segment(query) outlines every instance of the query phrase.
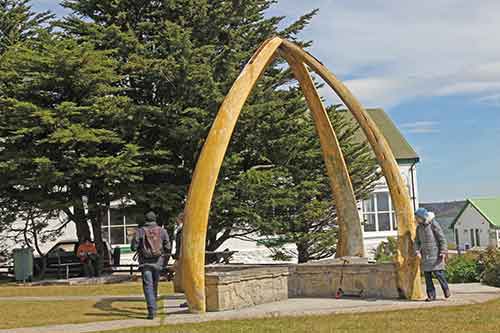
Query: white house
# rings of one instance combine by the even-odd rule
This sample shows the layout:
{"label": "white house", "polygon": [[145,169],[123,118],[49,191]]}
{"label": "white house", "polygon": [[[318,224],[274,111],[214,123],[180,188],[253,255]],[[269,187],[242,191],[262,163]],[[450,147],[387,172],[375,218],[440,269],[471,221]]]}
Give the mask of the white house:
{"label": "white house", "polygon": [[490,246],[500,247],[500,197],[496,198],[468,199],[462,210],[451,224],[455,234],[455,241],[459,250],[466,250],[475,247],[482,248]]}
{"label": "white house", "polygon": [[[394,210],[385,178],[381,178],[369,198],[360,203],[360,214],[362,218],[364,234],[364,240],[366,253],[369,257],[373,257],[373,251],[381,241],[386,240],[388,236],[397,237],[397,227]],[[419,161],[418,155],[383,109],[368,109],[367,111],[379,128],[387,140],[399,166],[401,174],[407,186],[414,211],[419,205],[418,197],[417,174],[417,165]]]}

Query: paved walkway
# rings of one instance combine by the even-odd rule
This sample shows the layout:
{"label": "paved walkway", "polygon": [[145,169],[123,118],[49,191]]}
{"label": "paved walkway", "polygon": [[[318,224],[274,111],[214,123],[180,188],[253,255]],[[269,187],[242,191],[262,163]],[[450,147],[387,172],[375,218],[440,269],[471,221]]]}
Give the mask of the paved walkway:
{"label": "paved walkway", "polygon": [[[178,307],[184,300],[181,295],[164,297],[163,301],[167,315],[162,319],[151,321],[140,319],[120,320],[80,324],[57,325],[44,327],[20,328],[5,330],[0,330],[0,333],[69,333],[92,332],[135,327],[156,326],[163,324],[174,324],[200,322],[215,320],[228,320],[287,316],[320,315],[343,313],[354,313],[384,311],[442,306],[463,305],[481,303],[500,297],[500,288],[489,287],[476,283],[471,284],[451,284],[452,296],[449,300],[443,300],[441,294],[437,295],[441,300],[432,303],[400,300],[364,299],[347,298],[343,299],[305,298],[295,298],[284,301],[260,305],[245,309],[220,312],[214,312],[196,315],[187,313],[186,309]],[[97,300],[95,302],[105,302],[110,310],[114,301],[121,301],[142,299],[142,296],[82,297],[78,296],[77,299]],[[74,300],[76,297],[37,297],[29,299],[35,301],[58,300]],[[18,301],[28,299],[25,297],[4,297],[0,300]]]}

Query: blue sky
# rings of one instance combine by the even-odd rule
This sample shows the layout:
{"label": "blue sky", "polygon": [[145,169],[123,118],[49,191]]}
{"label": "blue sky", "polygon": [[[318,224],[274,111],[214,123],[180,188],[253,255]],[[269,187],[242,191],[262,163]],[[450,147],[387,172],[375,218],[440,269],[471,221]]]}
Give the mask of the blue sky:
{"label": "blue sky", "polygon": [[[470,197],[500,196],[500,45],[498,41],[500,1],[494,0],[471,1],[467,0],[428,0],[412,1],[390,0],[307,0],[282,0],[270,10],[269,15],[285,15],[289,22],[317,7],[321,10],[305,30],[301,37],[315,41],[310,51],[341,79],[367,107],[383,107],[389,114],[421,157],[418,172],[419,190],[422,201],[459,200]],[[55,0],[32,1],[35,9],[50,9],[62,16],[63,12]],[[332,92],[325,88],[322,93],[331,102],[338,102]]]}

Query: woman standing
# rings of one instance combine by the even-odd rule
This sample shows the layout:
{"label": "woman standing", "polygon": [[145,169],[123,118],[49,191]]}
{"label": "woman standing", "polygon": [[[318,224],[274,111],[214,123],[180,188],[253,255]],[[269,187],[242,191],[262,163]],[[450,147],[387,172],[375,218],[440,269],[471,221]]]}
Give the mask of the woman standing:
{"label": "woman standing", "polygon": [[427,297],[426,301],[432,301],[436,299],[436,291],[432,279],[434,275],[439,282],[443,291],[445,298],[449,298],[451,295],[444,271],[445,269],[445,259],[447,255],[447,242],[442,229],[438,222],[434,219],[435,215],[424,208],[420,208],[414,213],[418,224],[417,227],[415,245],[416,255],[421,258],[426,284]]}

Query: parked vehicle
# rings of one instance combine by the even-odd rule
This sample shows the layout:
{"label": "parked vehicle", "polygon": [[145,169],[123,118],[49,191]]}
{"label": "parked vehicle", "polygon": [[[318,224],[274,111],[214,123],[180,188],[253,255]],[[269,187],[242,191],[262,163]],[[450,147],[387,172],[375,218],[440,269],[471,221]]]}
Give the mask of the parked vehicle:
{"label": "parked vehicle", "polygon": [[[34,256],[34,275],[37,276],[51,274],[55,273],[59,275],[65,274],[66,270],[70,273],[67,275],[76,276],[81,276],[83,273],[83,267],[77,254],[79,243],[77,240],[71,240],[67,241],[61,241],[57,243],[46,253],[42,256]],[[107,242],[104,242],[105,248],[106,249],[103,260],[103,267],[104,271],[110,271],[113,264],[113,258],[111,250]]]}

